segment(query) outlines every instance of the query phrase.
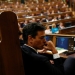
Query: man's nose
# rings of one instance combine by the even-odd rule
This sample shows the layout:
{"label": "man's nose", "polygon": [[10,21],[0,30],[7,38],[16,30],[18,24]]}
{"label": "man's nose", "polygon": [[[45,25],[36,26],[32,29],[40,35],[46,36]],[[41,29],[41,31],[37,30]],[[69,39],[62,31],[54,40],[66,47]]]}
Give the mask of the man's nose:
{"label": "man's nose", "polygon": [[44,44],[47,45],[47,42],[45,38],[44,40]]}

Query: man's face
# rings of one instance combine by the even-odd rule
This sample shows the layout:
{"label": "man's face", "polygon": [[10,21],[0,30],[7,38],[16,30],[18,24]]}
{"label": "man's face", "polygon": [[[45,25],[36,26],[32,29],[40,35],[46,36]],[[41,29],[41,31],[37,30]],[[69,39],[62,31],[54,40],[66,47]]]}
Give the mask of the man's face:
{"label": "man's face", "polygon": [[35,38],[31,38],[31,42],[33,43],[30,45],[36,49],[42,49],[45,44],[46,44],[45,35],[45,31],[38,31],[36,37]]}

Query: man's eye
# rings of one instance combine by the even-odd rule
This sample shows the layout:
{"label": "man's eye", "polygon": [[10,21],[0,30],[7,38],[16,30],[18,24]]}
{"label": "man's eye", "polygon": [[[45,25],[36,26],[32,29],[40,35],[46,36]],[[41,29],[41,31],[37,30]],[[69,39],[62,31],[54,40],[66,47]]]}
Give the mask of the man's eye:
{"label": "man's eye", "polygon": [[39,38],[42,39],[43,39],[43,37]]}
{"label": "man's eye", "polygon": [[40,39],[45,39],[45,37],[40,37]]}

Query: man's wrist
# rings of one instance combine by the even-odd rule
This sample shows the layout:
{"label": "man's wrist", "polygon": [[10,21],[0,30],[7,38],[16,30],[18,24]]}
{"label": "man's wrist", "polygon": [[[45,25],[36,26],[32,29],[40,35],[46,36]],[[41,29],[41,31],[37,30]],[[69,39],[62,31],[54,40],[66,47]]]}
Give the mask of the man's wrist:
{"label": "man's wrist", "polygon": [[57,52],[56,54],[53,54],[53,58],[55,59],[60,58],[60,56]]}
{"label": "man's wrist", "polygon": [[52,54],[55,54],[59,52],[55,49],[53,49],[52,52]]}

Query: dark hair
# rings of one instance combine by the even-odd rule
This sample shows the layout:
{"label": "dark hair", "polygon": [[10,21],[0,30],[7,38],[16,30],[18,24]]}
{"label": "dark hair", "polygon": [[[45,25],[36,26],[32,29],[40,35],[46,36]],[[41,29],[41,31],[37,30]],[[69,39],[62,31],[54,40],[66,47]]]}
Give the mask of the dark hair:
{"label": "dark hair", "polygon": [[28,39],[28,35],[31,35],[34,39],[35,37],[36,36],[38,31],[44,31],[45,29],[45,28],[42,24],[36,23],[30,23],[24,27],[23,30],[23,38],[25,43],[27,43]]}

